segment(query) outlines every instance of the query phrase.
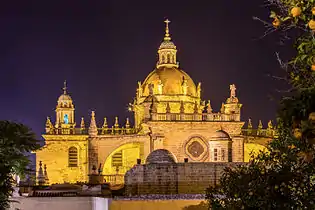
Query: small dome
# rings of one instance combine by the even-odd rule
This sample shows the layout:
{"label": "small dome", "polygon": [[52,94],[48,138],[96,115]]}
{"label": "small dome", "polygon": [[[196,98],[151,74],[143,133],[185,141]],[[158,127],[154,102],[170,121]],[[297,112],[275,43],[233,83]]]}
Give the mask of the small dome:
{"label": "small dome", "polygon": [[153,163],[175,163],[175,161],[172,154],[167,150],[165,149],[157,149],[159,150],[155,150],[149,154],[146,160],[147,165],[148,164]]}
{"label": "small dome", "polygon": [[63,94],[58,98],[58,102],[57,103],[59,107],[73,107],[73,102],[71,97],[69,97],[71,96],[67,94]]}
{"label": "small dome", "polygon": [[230,137],[228,133],[222,130],[219,130],[215,132],[211,137],[211,138],[222,139],[230,139]]}
{"label": "small dome", "polygon": [[58,99],[58,103],[60,100],[60,102],[65,101],[72,101],[72,97],[71,99],[70,95],[66,94],[62,94]]}
{"label": "small dome", "polygon": [[187,95],[194,96],[195,98],[196,94],[196,86],[194,82],[188,74],[182,70],[179,69],[174,67],[174,68],[161,67],[161,68],[156,69],[148,75],[143,84],[143,92],[144,96],[148,96],[150,91],[149,90],[149,84],[153,84],[154,86],[154,92],[158,92],[157,89],[160,81],[163,85],[163,94],[161,95],[179,95],[183,94],[182,91],[182,87],[183,79],[185,79],[187,83],[188,88],[187,89]]}
{"label": "small dome", "polygon": [[161,44],[159,48],[160,49],[176,49],[176,48],[175,44],[171,41],[167,40],[164,40]]}

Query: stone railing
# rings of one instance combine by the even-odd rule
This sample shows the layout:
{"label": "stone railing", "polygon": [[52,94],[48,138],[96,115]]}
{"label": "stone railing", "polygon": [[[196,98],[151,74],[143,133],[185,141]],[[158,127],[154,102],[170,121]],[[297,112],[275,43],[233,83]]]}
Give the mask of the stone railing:
{"label": "stone railing", "polygon": [[[111,127],[113,128],[98,128],[98,135],[128,135],[138,133],[136,132],[140,131],[134,128],[114,127]],[[88,135],[88,128],[84,129],[78,128],[52,128],[54,129],[50,129],[46,134],[53,135]]]}
{"label": "stone railing", "polygon": [[242,135],[247,136],[259,137],[263,137],[272,138],[277,136],[276,130],[274,129],[270,129],[266,128],[268,129],[242,129]]}
{"label": "stone railing", "polygon": [[192,113],[151,113],[151,119],[149,120],[156,121],[240,121],[240,115],[238,114],[231,114],[211,113],[196,113],[198,114]]}
{"label": "stone railing", "polygon": [[124,183],[124,174],[112,174],[110,175],[104,175],[105,182],[113,184],[120,184]]}
{"label": "stone railing", "polygon": [[138,133],[139,129],[133,128],[116,127],[111,127],[113,128],[99,128],[98,130],[98,134],[101,135],[125,135],[134,134]]}

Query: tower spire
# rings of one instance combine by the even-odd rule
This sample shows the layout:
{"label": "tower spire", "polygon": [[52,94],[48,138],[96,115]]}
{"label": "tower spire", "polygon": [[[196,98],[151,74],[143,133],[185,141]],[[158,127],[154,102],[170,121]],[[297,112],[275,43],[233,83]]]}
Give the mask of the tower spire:
{"label": "tower spire", "polygon": [[91,114],[91,119],[90,126],[88,132],[90,136],[97,136],[98,132],[95,118],[95,111],[92,111]]}
{"label": "tower spire", "polygon": [[64,82],[63,92],[66,96],[67,92],[67,84],[66,79]]}
{"label": "tower spire", "polygon": [[164,40],[167,41],[171,40],[171,38],[169,32],[169,24],[171,21],[167,19],[164,21],[166,25],[165,30],[165,35]]}

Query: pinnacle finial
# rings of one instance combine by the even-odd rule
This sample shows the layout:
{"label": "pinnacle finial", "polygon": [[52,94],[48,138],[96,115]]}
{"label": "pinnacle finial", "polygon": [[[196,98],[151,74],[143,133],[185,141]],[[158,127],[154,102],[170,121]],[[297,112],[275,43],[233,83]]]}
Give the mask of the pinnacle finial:
{"label": "pinnacle finial", "polygon": [[46,122],[46,127],[51,127],[52,124],[50,119],[47,115]]}
{"label": "pinnacle finial", "polygon": [[208,100],[207,109],[206,107],[207,113],[212,113],[213,109],[212,109],[210,100]]}
{"label": "pinnacle finial", "polygon": [[252,129],[253,125],[252,127],[252,122],[250,117],[248,120],[248,129]]}
{"label": "pinnacle finial", "polygon": [[63,90],[64,94],[67,94],[67,83],[65,79],[64,84]]}
{"label": "pinnacle finial", "polygon": [[126,118],[126,123],[125,127],[128,128],[130,128],[130,125],[129,118]]}
{"label": "pinnacle finial", "polygon": [[45,163],[44,166],[44,172],[45,182],[46,186],[49,182],[48,174],[47,171],[47,167]]}
{"label": "pinnacle finial", "polygon": [[167,19],[164,21],[166,25],[165,30],[165,35],[164,40],[171,40],[169,32],[169,24],[171,21]]}
{"label": "pinnacle finial", "polygon": [[263,127],[262,122],[263,121],[259,120],[258,127],[258,129],[262,129]]}
{"label": "pinnacle finial", "polygon": [[104,117],[104,122],[102,128],[108,128],[107,119],[108,118]]}
{"label": "pinnacle finial", "polygon": [[37,178],[39,186],[40,185],[46,184],[45,183],[45,178],[42,166],[42,161],[39,161],[39,168]]}
{"label": "pinnacle finial", "polygon": [[115,122],[114,127],[117,128],[119,127],[118,117],[116,115],[115,120]]}
{"label": "pinnacle finial", "polygon": [[85,128],[85,122],[83,116],[81,119],[80,128],[83,129]]}
{"label": "pinnacle finial", "polygon": [[93,110],[91,113],[91,120],[89,130],[89,135],[92,136],[96,136],[98,134],[97,129],[97,127],[95,117],[95,113]]}

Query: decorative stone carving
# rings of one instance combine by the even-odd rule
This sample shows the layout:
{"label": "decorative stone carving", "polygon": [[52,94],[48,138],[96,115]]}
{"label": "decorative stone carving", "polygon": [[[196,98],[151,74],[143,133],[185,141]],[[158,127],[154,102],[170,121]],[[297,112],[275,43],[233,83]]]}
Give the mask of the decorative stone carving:
{"label": "decorative stone carving", "polygon": [[234,84],[230,85],[230,96],[231,98],[235,98],[236,96],[236,88]]}
{"label": "decorative stone carving", "polygon": [[158,83],[158,88],[157,86],[158,90],[158,94],[163,94],[163,85],[161,80],[159,80]]}
{"label": "decorative stone carving", "polygon": [[199,82],[197,88],[197,97],[200,98],[201,94],[201,82]]}
{"label": "decorative stone carving", "polygon": [[207,145],[202,138],[198,136],[193,136],[195,137],[190,138],[187,143],[185,147],[185,151],[188,156],[193,160],[201,160],[205,158],[208,153],[208,149]]}
{"label": "decorative stone carving", "polygon": [[188,149],[188,151],[193,157],[198,158],[204,151],[204,149],[202,145],[197,141],[193,141],[188,147],[187,151]]}

